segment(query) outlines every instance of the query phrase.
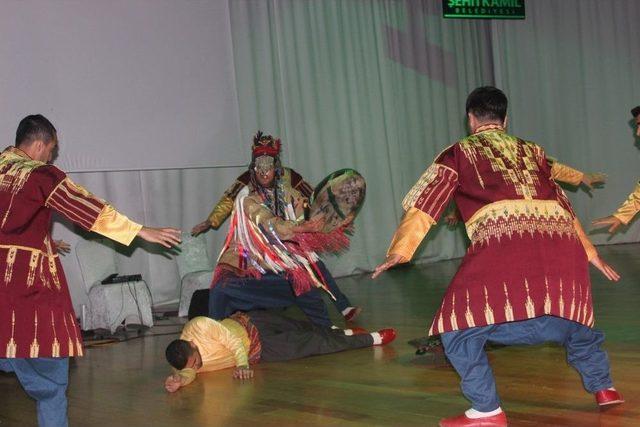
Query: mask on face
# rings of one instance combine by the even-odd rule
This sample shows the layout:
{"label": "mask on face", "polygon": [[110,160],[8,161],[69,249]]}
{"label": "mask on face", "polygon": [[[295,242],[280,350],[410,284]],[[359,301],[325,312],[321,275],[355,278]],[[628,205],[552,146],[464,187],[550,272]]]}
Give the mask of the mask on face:
{"label": "mask on face", "polygon": [[255,159],[255,172],[259,174],[265,174],[269,172],[275,168],[275,159],[270,156],[260,156]]}

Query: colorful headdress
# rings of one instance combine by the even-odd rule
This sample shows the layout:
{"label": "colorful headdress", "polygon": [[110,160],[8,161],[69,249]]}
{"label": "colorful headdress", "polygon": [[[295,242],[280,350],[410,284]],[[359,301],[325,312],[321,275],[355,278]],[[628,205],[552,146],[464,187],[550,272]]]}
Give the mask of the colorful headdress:
{"label": "colorful headdress", "polygon": [[270,135],[266,135],[261,132],[263,131],[258,131],[255,135],[253,139],[252,150],[252,160],[255,160],[257,157],[266,156],[277,158],[279,157],[281,148],[281,141],[279,138],[275,138]]}

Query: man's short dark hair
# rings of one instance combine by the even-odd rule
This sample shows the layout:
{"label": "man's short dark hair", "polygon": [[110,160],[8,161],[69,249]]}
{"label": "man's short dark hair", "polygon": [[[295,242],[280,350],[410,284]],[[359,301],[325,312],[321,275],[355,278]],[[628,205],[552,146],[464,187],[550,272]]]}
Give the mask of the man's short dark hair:
{"label": "man's short dark hair", "polygon": [[639,116],[640,114],[640,105],[635,107],[631,110],[631,113],[634,118]]}
{"label": "man's short dark hair", "polygon": [[176,369],[180,370],[184,368],[187,364],[188,358],[192,355],[194,350],[191,346],[189,342],[181,339],[176,339],[169,344],[166,349],[165,354],[166,358],[170,365]]}
{"label": "man's short dark hair", "polygon": [[22,119],[19,124],[16,133],[15,146],[27,145],[37,140],[41,140],[47,144],[56,139],[56,129],[49,120],[39,113],[35,115],[30,115]]}
{"label": "man's short dark hair", "polygon": [[508,102],[506,95],[501,90],[491,86],[478,87],[468,95],[466,103],[466,114],[472,113],[479,121],[484,122],[492,120],[497,120],[504,121],[507,112]]}

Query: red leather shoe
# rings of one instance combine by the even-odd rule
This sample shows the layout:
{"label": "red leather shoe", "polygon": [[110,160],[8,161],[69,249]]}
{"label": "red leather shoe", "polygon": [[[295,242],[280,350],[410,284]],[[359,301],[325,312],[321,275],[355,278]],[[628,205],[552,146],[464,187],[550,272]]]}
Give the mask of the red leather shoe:
{"label": "red leather shoe", "polygon": [[492,416],[474,419],[468,417],[464,414],[460,415],[460,416],[442,419],[439,424],[440,427],[505,427],[508,425],[506,416],[504,412],[500,412],[502,413]]}
{"label": "red leather shoe", "polygon": [[622,395],[615,389],[605,389],[596,392],[595,397],[597,402],[600,407],[606,407],[623,403],[624,399]]}
{"label": "red leather shoe", "polygon": [[348,311],[343,316],[345,320],[347,322],[355,320],[356,316],[357,318],[363,309],[360,307],[349,307]]}
{"label": "red leather shoe", "polygon": [[385,345],[393,341],[396,337],[396,333],[395,329],[391,328],[385,328],[387,329],[382,329],[378,331],[377,331],[380,335],[382,339],[382,343],[378,345]]}

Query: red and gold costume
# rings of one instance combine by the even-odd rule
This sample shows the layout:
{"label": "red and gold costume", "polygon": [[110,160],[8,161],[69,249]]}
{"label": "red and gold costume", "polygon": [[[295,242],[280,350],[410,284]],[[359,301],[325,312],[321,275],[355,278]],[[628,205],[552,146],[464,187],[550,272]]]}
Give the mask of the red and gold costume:
{"label": "red and gold costume", "polygon": [[[304,214],[312,189],[300,176],[289,169],[283,168],[280,162],[281,140],[258,132],[254,137],[252,148],[252,162],[247,173],[249,177],[247,185],[235,184],[227,197],[233,201],[233,213],[227,237],[219,257],[213,280],[213,286],[229,277],[240,278],[249,277],[258,278],[267,273],[282,274],[289,279],[296,295],[304,294],[314,287],[323,288],[333,296],[318,265],[318,252],[336,252],[349,246],[344,227],[328,233],[306,233],[296,232],[300,222],[305,220]],[[255,174],[261,162],[274,170],[272,187],[264,187],[258,183]]]}
{"label": "red and gold costume", "polygon": [[131,221],[105,202],[70,180],[64,172],[54,166],[32,159],[19,149],[10,147],[0,154],[0,298],[0,358],[41,358],[79,356],[83,354],[81,337],[69,293],[65,276],[50,234],[52,212],[55,211],[86,230],[94,231],[126,245],[132,241],[142,226]]}
{"label": "red and gold costume", "polygon": [[[249,185],[251,181],[251,171],[246,171],[236,179],[236,180],[224,193],[209,215],[208,218],[212,228],[218,229],[232,213],[235,199],[242,189]],[[298,192],[308,199],[313,191],[313,189],[295,170],[284,167],[283,179],[285,180],[287,186]]]}
{"label": "red and gold costume", "polygon": [[553,315],[591,326],[594,321],[587,261],[597,253],[586,237],[565,195],[553,179],[550,163],[541,147],[509,135],[497,126],[488,126],[444,150],[409,192],[403,202],[405,213],[387,254],[401,255],[404,261],[409,260],[426,234],[452,198],[456,201],[471,243],[460,267],[451,283],[429,330],[430,335],[473,327],[529,319],[545,315]]}

